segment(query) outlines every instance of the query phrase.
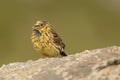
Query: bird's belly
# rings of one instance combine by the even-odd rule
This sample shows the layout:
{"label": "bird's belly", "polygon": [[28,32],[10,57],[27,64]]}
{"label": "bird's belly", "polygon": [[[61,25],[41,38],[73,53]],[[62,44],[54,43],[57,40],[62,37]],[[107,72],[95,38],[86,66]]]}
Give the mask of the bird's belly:
{"label": "bird's belly", "polygon": [[45,56],[52,57],[58,57],[59,55],[59,50],[52,45],[53,44],[47,43],[47,44],[43,42],[39,44],[35,44],[33,46],[35,45],[35,50]]}
{"label": "bird's belly", "polygon": [[46,46],[43,50],[43,52],[42,50],[43,55],[50,57],[53,57],[58,56],[59,52],[57,49],[52,46]]}

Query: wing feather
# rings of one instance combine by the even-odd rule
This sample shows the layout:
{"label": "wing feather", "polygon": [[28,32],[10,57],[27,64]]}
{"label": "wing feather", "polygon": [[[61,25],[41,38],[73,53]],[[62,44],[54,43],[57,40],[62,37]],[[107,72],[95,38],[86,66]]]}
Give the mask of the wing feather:
{"label": "wing feather", "polygon": [[52,33],[54,42],[55,44],[63,49],[65,48],[65,45],[62,41],[62,40],[56,32],[55,32],[52,28],[50,32]]}

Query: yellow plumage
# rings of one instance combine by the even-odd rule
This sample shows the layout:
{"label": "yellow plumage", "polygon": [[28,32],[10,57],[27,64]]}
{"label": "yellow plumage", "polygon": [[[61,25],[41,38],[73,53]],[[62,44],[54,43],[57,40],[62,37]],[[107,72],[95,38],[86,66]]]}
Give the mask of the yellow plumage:
{"label": "yellow plumage", "polygon": [[58,57],[67,56],[64,52],[65,45],[64,44],[62,41],[62,40],[58,35],[51,27],[47,21],[37,21],[33,27],[32,28],[32,34],[31,38],[33,47],[35,50],[41,54],[41,56],[48,57]]}

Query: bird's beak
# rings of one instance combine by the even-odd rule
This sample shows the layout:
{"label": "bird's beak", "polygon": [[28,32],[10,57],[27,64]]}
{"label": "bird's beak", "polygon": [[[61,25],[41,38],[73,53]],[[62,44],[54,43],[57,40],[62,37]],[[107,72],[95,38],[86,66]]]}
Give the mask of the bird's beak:
{"label": "bird's beak", "polygon": [[33,26],[32,29],[34,30],[38,30],[39,28],[40,27]]}

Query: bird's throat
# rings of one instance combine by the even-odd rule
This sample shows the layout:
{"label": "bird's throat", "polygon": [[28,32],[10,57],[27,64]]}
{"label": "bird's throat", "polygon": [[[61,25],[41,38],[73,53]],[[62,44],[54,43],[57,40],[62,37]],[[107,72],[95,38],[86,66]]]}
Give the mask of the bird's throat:
{"label": "bird's throat", "polygon": [[34,33],[36,37],[40,37],[41,35],[40,31],[35,29],[34,28]]}

